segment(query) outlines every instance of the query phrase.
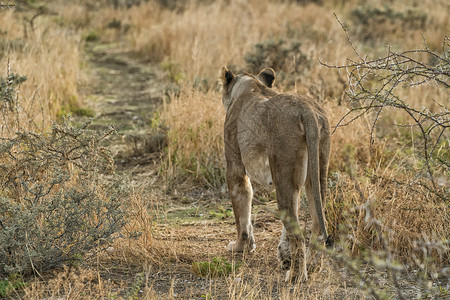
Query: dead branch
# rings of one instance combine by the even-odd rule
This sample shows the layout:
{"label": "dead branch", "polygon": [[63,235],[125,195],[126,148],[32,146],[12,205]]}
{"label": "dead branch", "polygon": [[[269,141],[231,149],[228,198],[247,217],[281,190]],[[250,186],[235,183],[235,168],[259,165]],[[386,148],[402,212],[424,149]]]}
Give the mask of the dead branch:
{"label": "dead branch", "polygon": [[[448,157],[438,155],[438,149],[444,148],[448,150],[448,129],[450,125],[450,110],[447,103],[437,103],[436,99],[431,99],[439,108],[432,111],[427,107],[416,107],[398,95],[400,90],[413,88],[422,85],[436,86],[447,92],[450,85],[450,40],[447,36],[443,42],[442,52],[431,51],[424,40],[423,48],[414,50],[394,51],[389,47],[385,56],[378,58],[370,58],[361,54],[352,40],[343,24],[335,14],[335,16],[345,33],[349,44],[356,56],[356,60],[348,59],[348,64],[338,65],[331,65],[318,60],[322,65],[332,69],[343,69],[347,72],[348,80],[346,94],[350,100],[349,109],[334,127],[333,133],[339,128],[350,124],[362,116],[369,115],[371,120],[370,139],[371,148],[374,141],[378,122],[388,108],[404,111],[410,119],[407,123],[394,124],[394,126],[407,126],[415,130],[421,136],[421,142],[418,146],[419,154],[423,161],[422,171],[407,185],[412,186],[416,180],[428,181],[427,189],[443,198],[449,198],[439,192],[434,175],[437,169],[443,169],[445,175],[449,170]],[[420,181],[420,185],[426,185],[421,181]]]}

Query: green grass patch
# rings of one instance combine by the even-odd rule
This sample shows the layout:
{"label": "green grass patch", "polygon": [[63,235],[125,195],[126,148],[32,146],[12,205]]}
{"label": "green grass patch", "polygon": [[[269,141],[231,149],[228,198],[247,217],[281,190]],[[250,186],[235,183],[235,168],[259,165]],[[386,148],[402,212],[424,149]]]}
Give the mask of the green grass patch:
{"label": "green grass patch", "polygon": [[227,276],[234,272],[235,272],[239,269],[240,265],[239,263],[229,262],[224,258],[218,257],[214,257],[211,261],[197,262],[192,262],[192,268],[195,273],[202,277],[218,277]]}
{"label": "green grass patch", "polygon": [[94,117],[95,113],[92,109],[88,108],[84,108],[68,105],[70,106],[63,105],[57,113],[57,118],[60,119],[69,115],[79,116],[90,117]]}
{"label": "green grass patch", "polygon": [[210,210],[209,213],[210,218],[215,218],[219,219],[224,220],[231,218],[233,215],[232,209],[228,208],[226,209],[222,206],[221,206],[216,209],[218,210]]}
{"label": "green grass patch", "polygon": [[93,30],[92,30],[85,36],[85,40],[88,42],[94,42],[99,40],[100,38],[99,34],[97,34],[99,33]]}
{"label": "green grass patch", "polygon": [[23,281],[22,276],[18,274],[11,274],[7,279],[1,280],[0,281],[0,297],[6,297],[12,293],[15,290],[23,289],[27,284],[27,283]]}

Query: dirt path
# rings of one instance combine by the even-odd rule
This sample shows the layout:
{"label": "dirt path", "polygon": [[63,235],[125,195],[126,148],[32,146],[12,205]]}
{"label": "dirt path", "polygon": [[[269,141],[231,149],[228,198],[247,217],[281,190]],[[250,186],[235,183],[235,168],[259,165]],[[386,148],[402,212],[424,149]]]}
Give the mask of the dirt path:
{"label": "dirt path", "polygon": [[149,130],[155,112],[162,102],[164,91],[164,86],[161,72],[153,66],[139,61],[113,44],[104,45],[87,45],[86,50],[86,60],[88,64],[88,77],[87,82],[83,89],[84,96],[95,114],[92,124],[93,128],[104,129],[111,125],[115,127],[118,134],[113,137],[110,148],[115,156],[117,166],[120,171],[126,171],[137,166],[143,166],[149,164],[157,156],[158,144],[164,142],[156,137],[150,137]]}

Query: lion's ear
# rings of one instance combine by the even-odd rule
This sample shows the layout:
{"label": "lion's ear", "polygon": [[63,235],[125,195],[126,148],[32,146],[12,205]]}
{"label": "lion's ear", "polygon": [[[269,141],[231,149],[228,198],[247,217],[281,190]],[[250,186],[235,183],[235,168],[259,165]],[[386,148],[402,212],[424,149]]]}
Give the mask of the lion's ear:
{"label": "lion's ear", "polygon": [[226,66],[223,66],[221,69],[220,74],[220,78],[222,81],[223,85],[226,85],[230,83],[234,78],[234,74],[230,71],[228,70]]}
{"label": "lion's ear", "polygon": [[275,73],[273,69],[269,68],[265,68],[259,73],[257,77],[264,83],[267,87],[272,88],[273,84],[275,80]]}

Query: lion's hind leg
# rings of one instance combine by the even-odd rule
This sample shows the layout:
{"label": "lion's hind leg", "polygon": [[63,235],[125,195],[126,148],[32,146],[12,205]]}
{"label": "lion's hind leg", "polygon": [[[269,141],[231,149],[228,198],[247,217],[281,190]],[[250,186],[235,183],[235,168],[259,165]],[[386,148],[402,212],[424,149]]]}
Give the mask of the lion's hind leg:
{"label": "lion's hind leg", "polygon": [[230,242],[227,248],[230,251],[236,252],[251,251],[256,247],[253,234],[253,228],[251,222],[251,206],[253,193],[250,181],[247,176],[242,177],[234,176],[230,176],[227,181],[228,181],[231,196],[232,204],[236,222],[238,236],[236,241]]}
{"label": "lion's hind leg", "polygon": [[[288,267],[289,269],[286,274],[286,281],[288,282],[298,280],[304,281],[307,280],[307,273],[305,257],[305,241],[300,227],[298,222],[297,205],[294,205],[290,207],[285,206],[279,203],[279,209],[285,232],[285,237],[282,236],[280,244],[281,248],[278,253],[281,260],[282,268]],[[292,199],[299,195],[298,192],[293,194]],[[285,240],[290,247],[286,248]]]}
{"label": "lion's hind leg", "polygon": [[[295,170],[287,160],[278,160],[272,157],[271,166],[279,169],[271,171],[274,176],[274,181],[277,193],[277,201],[281,219],[283,223],[284,231],[281,238],[280,244],[281,248],[278,252],[283,268],[288,261],[290,256],[290,269],[286,274],[286,281],[307,280],[306,264],[304,259],[304,238],[298,220],[298,207],[299,203],[300,189],[304,180],[304,176],[296,176],[296,174],[304,174],[303,170]],[[307,157],[299,157],[299,161],[304,161]],[[286,251],[286,241],[289,245],[289,251]],[[300,164],[300,169],[301,167],[305,164]]]}

